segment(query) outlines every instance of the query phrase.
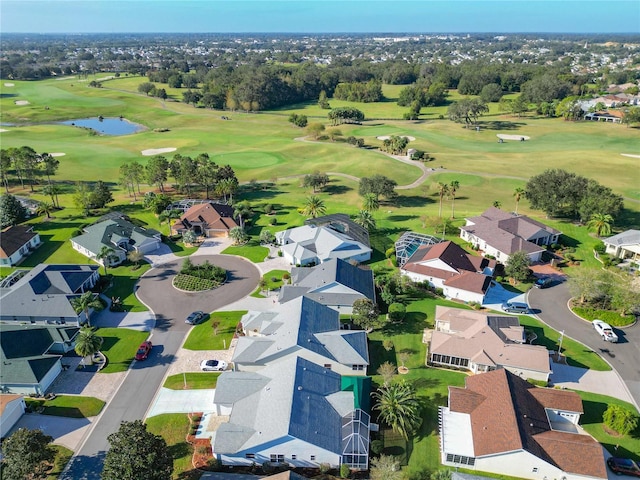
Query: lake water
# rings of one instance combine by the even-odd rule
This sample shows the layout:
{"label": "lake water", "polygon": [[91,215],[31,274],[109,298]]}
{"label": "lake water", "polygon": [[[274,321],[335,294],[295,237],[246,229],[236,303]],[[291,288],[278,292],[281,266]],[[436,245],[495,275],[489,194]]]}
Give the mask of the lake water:
{"label": "lake water", "polygon": [[61,122],[61,124],[93,129],[94,130],[101,134],[114,136],[132,134],[140,131],[144,129],[143,125],[136,124],[120,118],[114,117],[110,117],[101,119],[98,117],[88,118],[78,119]]}

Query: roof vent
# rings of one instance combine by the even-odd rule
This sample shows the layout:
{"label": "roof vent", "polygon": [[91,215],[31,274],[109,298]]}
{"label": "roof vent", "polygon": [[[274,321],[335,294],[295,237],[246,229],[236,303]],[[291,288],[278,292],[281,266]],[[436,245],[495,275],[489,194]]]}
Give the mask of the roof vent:
{"label": "roof vent", "polygon": [[302,386],[298,386],[297,389],[298,391],[302,391],[303,390]]}

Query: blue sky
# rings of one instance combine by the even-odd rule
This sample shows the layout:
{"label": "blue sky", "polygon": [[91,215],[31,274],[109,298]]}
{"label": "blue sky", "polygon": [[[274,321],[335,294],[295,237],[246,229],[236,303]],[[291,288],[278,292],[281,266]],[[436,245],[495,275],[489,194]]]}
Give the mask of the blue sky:
{"label": "blue sky", "polygon": [[545,32],[572,33],[640,33],[640,0],[394,0],[225,0],[0,0],[0,30],[5,33],[16,32],[32,33],[211,32],[215,33],[238,32],[283,32],[287,33],[346,32],[414,32],[419,33],[442,32]]}

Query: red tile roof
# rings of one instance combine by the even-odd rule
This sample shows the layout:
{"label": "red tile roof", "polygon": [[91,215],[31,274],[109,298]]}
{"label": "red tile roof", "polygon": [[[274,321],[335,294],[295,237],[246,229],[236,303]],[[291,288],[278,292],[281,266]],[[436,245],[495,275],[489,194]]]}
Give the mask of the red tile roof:
{"label": "red tile roof", "polygon": [[233,208],[226,205],[207,203],[203,203],[194,205],[187,210],[173,227],[174,230],[189,229],[192,224],[202,225],[204,230],[229,230],[239,225],[235,221],[233,214]]}

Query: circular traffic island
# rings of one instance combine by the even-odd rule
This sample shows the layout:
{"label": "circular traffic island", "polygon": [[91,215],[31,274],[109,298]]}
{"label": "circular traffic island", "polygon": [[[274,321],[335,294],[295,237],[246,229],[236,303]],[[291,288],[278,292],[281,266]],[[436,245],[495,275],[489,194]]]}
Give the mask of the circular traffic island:
{"label": "circular traffic island", "polygon": [[180,291],[189,293],[206,291],[215,289],[225,283],[227,279],[227,271],[221,267],[211,264],[207,259],[203,264],[194,265],[188,257],[184,261],[180,272],[173,277],[172,283],[173,287]]}

